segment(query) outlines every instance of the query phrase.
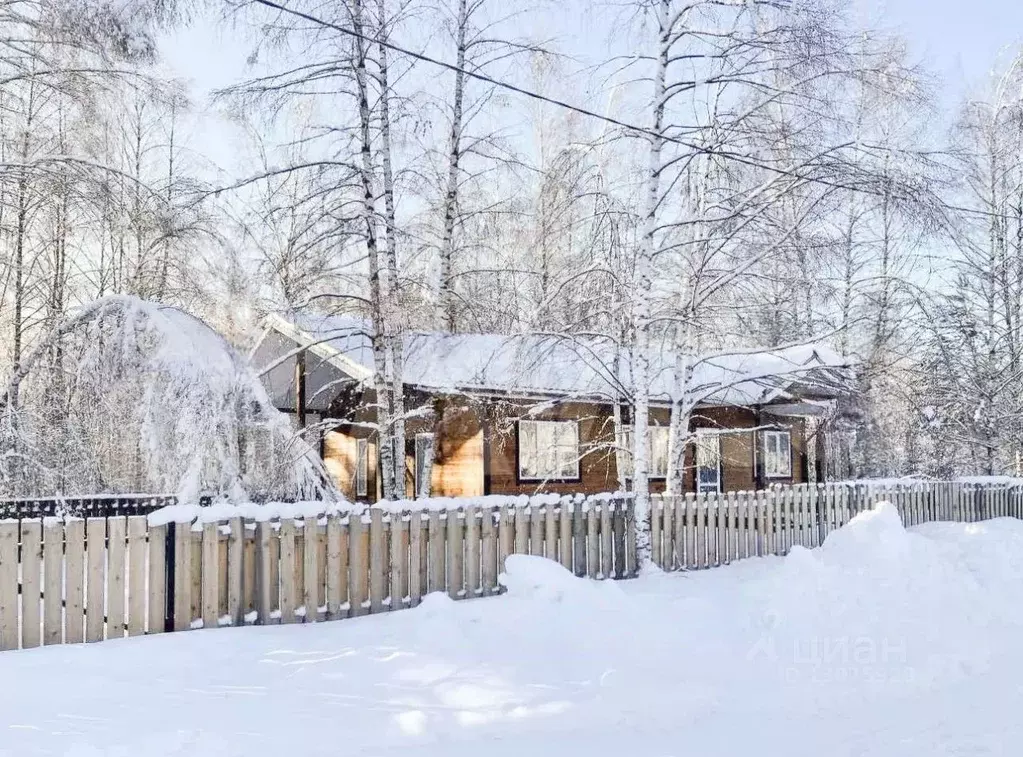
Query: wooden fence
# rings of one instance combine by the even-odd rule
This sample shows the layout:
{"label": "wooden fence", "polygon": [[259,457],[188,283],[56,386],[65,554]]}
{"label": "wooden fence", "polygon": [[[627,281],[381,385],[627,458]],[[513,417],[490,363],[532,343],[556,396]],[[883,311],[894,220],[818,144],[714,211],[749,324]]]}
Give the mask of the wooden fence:
{"label": "wooden fence", "polygon": [[[237,517],[215,522],[150,525],[146,515],[63,519],[26,519],[0,522],[0,650],[228,625],[313,622],[415,607],[427,592],[442,591],[456,599],[499,594],[498,576],[507,555],[521,553],[553,558],[578,575],[596,578],[628,578],[636,573],[634,506],[629,499],[565,497],[471,500],[456,508],[430,511],[372,508],[364,513],[253,521]],[[653,561],[666,570],[707,568],[751,556],[785,553],[795,544],[813,547],[860,511],[883,499],[894,503],[908,526],[931,520],[973,521],[1000,516],[1020,517],[1023,489],[1013,486],[974,487],[957,484],[923,484],[890,489],[860,486],[790,487],[758,492],[654,498],[650,525]]]}

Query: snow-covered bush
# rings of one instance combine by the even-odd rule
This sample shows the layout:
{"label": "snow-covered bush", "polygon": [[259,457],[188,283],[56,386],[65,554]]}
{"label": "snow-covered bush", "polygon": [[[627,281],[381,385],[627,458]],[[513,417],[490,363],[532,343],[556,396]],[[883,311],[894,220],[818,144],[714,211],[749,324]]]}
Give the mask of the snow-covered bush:
{"label": "snow-covered bush", "polygon": [[8,384],[0,430],[4,461],[0,486],[6,496],[144,492],[174,493],[187,502],[203,494],[235,502],[261,496],[279,499],[333,497],[333,490],[317,455],[294,434],[288,420],[272,406],[262,386],[246,361],[215,330],[179,309],[124,296],[113,296],[90,303],[56,326],[16,368]]}

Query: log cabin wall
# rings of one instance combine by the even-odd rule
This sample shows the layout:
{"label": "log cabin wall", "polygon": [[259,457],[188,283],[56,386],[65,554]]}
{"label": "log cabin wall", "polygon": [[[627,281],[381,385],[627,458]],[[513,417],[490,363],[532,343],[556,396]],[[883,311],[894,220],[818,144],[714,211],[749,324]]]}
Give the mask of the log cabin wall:
{"label": "log cabin wall", "polygon": [[[476,496],[485,494],[586,493],[614,492],[620,488],[614,450],[613,414],[611,405],[581,402],[544,403],[520,400],[436,396],[428,400],[417,396],[416,402],[433,402],[433,414],[408,420],[405,462],[407,497],[415,496],[415,436],[420,433],[434,433],[434,456],[431,478],[431,496]],[[723,492],[757,489],[757,468],[762,447],[752,430],[759,424],[790,430],[792,446],[792,476],[762,481],[766,485],[773,483],[798,483],[805,480],[805,425],[802,419],[776,417],[747,408],[701,408],[691,419],[691,429],[710,428],[723,432],[721,439],[721,483]],[[325,435],[324,461],[344,495],[352,500],[372,501],[380,497],[376,435],[367,427],[374,420],[363,405],[350,410],[349,421]],[[577,421],[580,449],[579,477],[573,480],[538,482],[519,478],[518,419]],[[362,498],[355,495],[354,475],[357,438],[367,438],[369,450],[368,495]],[[688,492],[696,489],[693,445],[686,445],[684,484]],[[650,412],[653,424],[668,425],[669,409],[653,407]],[[664,478],[651,478],[651,492],[663,492]]]}

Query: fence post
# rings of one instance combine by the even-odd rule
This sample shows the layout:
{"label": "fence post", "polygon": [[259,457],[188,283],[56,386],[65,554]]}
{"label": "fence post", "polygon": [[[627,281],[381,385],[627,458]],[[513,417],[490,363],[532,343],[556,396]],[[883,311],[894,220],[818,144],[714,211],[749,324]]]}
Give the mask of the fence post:
{"label": "fence post", "polygon": [[176,523],[172,521],[167,524],[165,534],[164,565],[165,586],[164,597],[164,632],[173,632],[175,623],[174,609],[175,583],[175,549]]}

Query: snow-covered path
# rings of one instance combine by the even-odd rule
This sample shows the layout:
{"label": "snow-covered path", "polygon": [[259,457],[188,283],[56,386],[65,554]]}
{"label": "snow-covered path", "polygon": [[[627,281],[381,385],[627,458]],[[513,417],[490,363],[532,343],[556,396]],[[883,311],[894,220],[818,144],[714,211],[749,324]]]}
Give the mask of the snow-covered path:
{"label": "snow-covered path", "polygon": [[973,525],[932,524],[906,533],[891,509],[863,515],[814,552],[798,549],[787,558],[755,560],[700,574],[654,576],[623,584],[599,584],[573,579],[556,566],[529,558],[512,558],[507,596],[458,604],[434,595],[418,610],[331,624],[205,631],[0,655],[0,755],[251,757],[275,755],[443,755],[447,757],[573,755],[869,755],[1017,755],[1023,752],[1023,653],[1023,524],[1008,519]]}

